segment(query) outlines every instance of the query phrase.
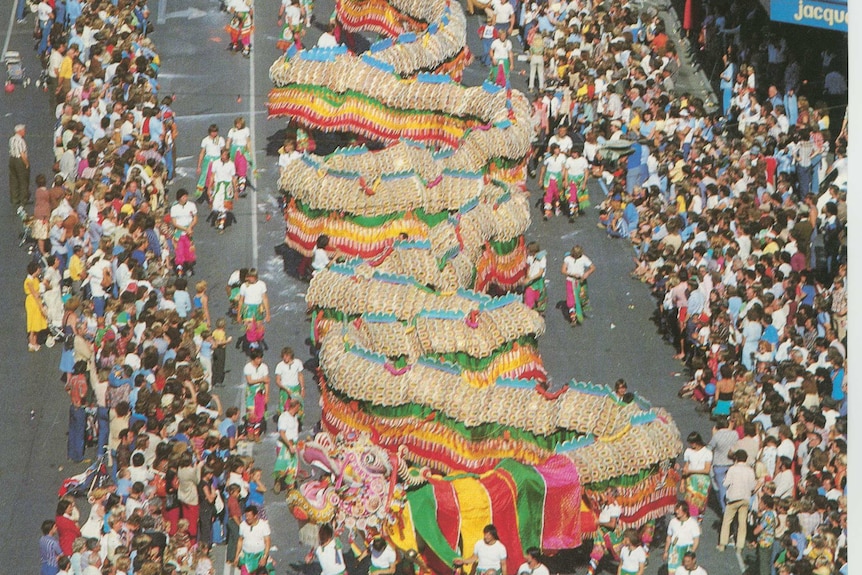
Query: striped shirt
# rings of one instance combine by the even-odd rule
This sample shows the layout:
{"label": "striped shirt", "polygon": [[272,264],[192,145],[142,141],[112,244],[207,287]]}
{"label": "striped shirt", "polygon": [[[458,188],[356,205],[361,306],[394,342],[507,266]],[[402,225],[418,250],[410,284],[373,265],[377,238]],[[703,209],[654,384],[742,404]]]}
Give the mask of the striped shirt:
{"label": "striped shirt", "polygon": [[63,554],[59,544],[56,538],[50,535],[43,535],[39,541],[40,562],[45,565],[56,567],[58,557]]}
{"label": "striped shirt", "polygon": [[17,158],[22,158],[27,152],[27,145],[23,137],[20,134],[16,133],[9,139],[9,151],[10,157]]}

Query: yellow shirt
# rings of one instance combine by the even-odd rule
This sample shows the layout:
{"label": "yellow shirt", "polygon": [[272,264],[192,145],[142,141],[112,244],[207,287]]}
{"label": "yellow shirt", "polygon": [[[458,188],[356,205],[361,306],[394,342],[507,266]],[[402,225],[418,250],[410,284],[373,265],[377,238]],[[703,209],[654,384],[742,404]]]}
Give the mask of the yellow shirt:
{"label": "yellow shirt", "polygon": [[222,344],[226,343],[227,339],[226,333],[225,329],[217,328],[212,332],[213,339],[216,344]]}
{"label": "yellow shirt", "polygon": [[76,255],[72,255],[69,261],[69,273],[71,281],[79,281],[82,279],[84,271],[84,264],[81,258]]}
{"label": "yellow shirt", "polygon": [[58,71],[58,80],[71,80],[73,73],[73,61],[71,57],[67,56],[63,58]]}

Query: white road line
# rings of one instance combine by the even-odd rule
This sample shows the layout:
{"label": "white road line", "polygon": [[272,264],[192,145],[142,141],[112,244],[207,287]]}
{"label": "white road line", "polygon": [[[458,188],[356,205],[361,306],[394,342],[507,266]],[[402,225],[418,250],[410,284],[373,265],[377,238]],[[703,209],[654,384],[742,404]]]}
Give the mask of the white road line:
{"label": "white road line", "polygon": [[[6,57],[5,56],[8,49],[11,38],[12,29],[15,22],[15,15],[17,4],[14,0],[11,4],[12,4],[9,18],[4,42],[2,52],[2,56]],[[18,0],[23,1],[25,0]]]}
{"label": "white road line", "polygon": [[166,9],[167,0],[159,0],[157,10],[157,24],[162,25],[166,23],[167,16]]}
{"label": "white road line", "polygon": [[259,258],[258,235],[258,206],[257,189],[258,184],[255,172],[257,165],[255,148],[256,136],[256,118],[255,109],[256,105],[255,74],[255,54],[257,50],[254,28],[252,28],[250,41],[251,47],[249,77],[249,96],[248,100],[249,106],[250,149],[252,169],[248,177],[251,189],[250,199],[251,203],[252,255],[252,266],[257,269]]}
{"label": "white road line", "polygon": [[[218,117],[229,117],[233,118],[237,116],[236,112],[225,112],[221,113],[204,113],[194,114],[178,115],[175,117],[179,120],[204,119]],[[264,115],[268,113],[267,110],[250,111],[250,123],[253,122],[254,115]]]}

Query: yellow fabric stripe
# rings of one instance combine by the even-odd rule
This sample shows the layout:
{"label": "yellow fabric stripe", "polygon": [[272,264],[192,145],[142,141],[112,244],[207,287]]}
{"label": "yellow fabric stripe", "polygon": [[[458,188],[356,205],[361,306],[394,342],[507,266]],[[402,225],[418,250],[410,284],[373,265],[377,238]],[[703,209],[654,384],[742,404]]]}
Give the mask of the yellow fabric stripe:
{"label": "yellow fabric stripe", "polygon": [[401,512],[397,517],[395,524],[387,525],[387,533],[393,545],[399,549],[404,550],[418,550],[418,545],[416,537],[416,533],[412,517],[412,514],[409,502],[405,501],[405,504]]}
{"label": "yellow fabric stripe", "polygon": [[464,477],[452,481],[461,512],[461,535],[463,547],[462,552],[464,556],[470,556],[476,543],[483,538],[483,528],[492,522],[491,503],[484,486],[474,477]]}

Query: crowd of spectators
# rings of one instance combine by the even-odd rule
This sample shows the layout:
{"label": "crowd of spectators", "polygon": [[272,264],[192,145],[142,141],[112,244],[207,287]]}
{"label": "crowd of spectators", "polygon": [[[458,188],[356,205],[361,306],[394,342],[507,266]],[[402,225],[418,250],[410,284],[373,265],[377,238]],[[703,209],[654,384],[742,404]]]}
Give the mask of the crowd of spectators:
{"label": "crowd of spectators", "polygon": [[[35,325],[29,351],[38,353],[43,345],[60,347],[60,375],[69,397],[68,458],[73,461],[94,460],[88,470],[64,483],[54,519],[44,520],[39,546],[42,575],[162,575],[174,573],[214,574],[210,553],[214,543],[227,543],[227,562],[251,572],[271,570],[269,529],[263,505],[263,474],[242,448],[243,441],[260,438],[262,412],[247,426],[238,406],[223,406],[215,389],[223,384],[228,343],[227,320],[210,315],[207,281],[190,282],[195,262],[192,238],[197,219],[197,207],[185,190],[168,191],[175,172],[177,129],[171,99],[158,94],[160,60],[151,37],[153,26],[144,0],[94,1],[42,0],[35,9],[37,50],[45,69],[45,91],[55,115],[53,176],[37,175],[30,228],[36,259],[28,268],[28,330]],[[269,312],[265,286],[252,269],[235,278],[230,315],[255,325],[258,344],[242,337],[251,358],[245,368],[254,410],[268,400],[270,377],[258,347]],[[276,380],[289,396],[295,390],[276,368]],[[301,382],[302,365],[291,364],[291,376]],[[75,494],[88,500],[80,510]],[[27,134],[20,125],[15,139]]]}
{"label": "crowd of spectators", "polygon": [[[844,568],[846,553],[846,126],[829,122],[834,107],[798,93],[805,80],[778,37],[764,36],[762,47],[723,33],[721,109],[679,89],[680,52],[656,13],[624,2],[510,2],[470,2],[489,16],[480,32],[489,51],[501,34],[510,34],[527,49],[534,100],[535,155],[530,167],[554,174],[560,190],[569,176],[566,162],[544,157],[552,133],[557,152],[587,161],[587,170],[607,192],[600,221],[610,237],[631,240],[637,261],[632,275],[649,284],[657,298],[659,321],[693,378],[681,391],[717,422],[712,440],[691,436],[684,469],[690,513],[702,518],[710,488],[725,516],[719,541],[724,551],[737,516],[736,550],[748,545],[748,530],[758,551],[760,573],[827,573]],[[176,132],[170,98],[158,98],[158,65],[144,1],[86,4],[42,1],[37,13],[49,95],[56,108],[56,172],[51,189],[44,182],[35,195],[40,244],[56,284],[68,268],[70,288],[57,326],[65,333],[62,369],[71,400],[69,456],[82,459],[81,439],[106,454],[117,488],[92,491],[89,518],[81,525],[74,499],[63,497],[40,545],[45,573],[154,573],[190,570],[227,531],[237,542],[243,504],[250,503],[245,525],[259,522],[260,476],[236,450],[239,411],[222,408],[211,388],[220,380],[214,351],[225,345],[224,327],[210,319],[204,283],[190,296],[186,278],[176,278],[175,240],[185,232],[161,217],[170,209],[165,188],[173,178]],[[823,90],[840,101],[842,76],[834,54],[823,54]],[[712,11],[705,25],[727,29],[744,15],[732,8],[728,14]],[[583,211],[575,200],[569,212],[572,218]]]}
{"label": "crowd of spectators", "polygon": [[[846,573],[847,337],[846,237],[847,127],[829,118],[843,115],[847,96],[841,58],[825,49],[812,78],[801,74],[800,50],[789,50],[785,39],[745,3],[707,4],[706,27],[720,28],[726,33],[705,36],[716,43],[722,71],[720,105],[711,110],[708,100],[679,88],[680,50],[706,51],[704,35],[689,34],[677,46],[657,13],[628,2],[542,2],[521,4],[508,29],[520,38],[530,63],[528,86],[534,98],[535,155],[529,167],[540,173],[538,186],[555,194],[542,193],[546,217],[566,204],[557,192],[569,184],[566,157],[585,158],[605,193],[599,224],[612,237],[633,242],[635,266],[631,276],[649,284],[658,302],[656,318],[692,378],[680,391],[715,420],[715,436],[709,441],[692,434],[683,467],[689,514],[700,519],[709,502],[724,516],[718,550],[728,548],[737,516],[736,549],[758,548],[758,573]],[[736,35],[728,28],[758,24],[757,33]],[[495,0],[488,5],[490,27],[495,13],[509,13]]]}

